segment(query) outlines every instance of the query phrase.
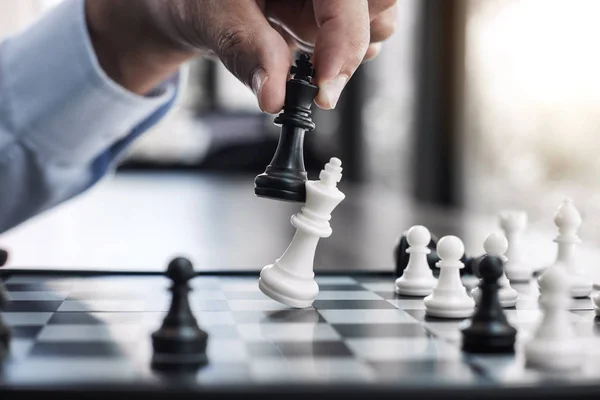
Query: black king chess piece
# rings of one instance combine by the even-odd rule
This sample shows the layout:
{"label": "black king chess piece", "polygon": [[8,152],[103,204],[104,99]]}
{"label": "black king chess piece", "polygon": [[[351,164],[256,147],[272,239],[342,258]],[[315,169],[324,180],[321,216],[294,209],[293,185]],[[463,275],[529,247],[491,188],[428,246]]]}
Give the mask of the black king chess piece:
{"label": "black king chess piece", "polygon": [[305,202],[306,198],[305,184],[307,180],[307,175],[304,163],[304,141],[305,131],[314,131],[315,125],[311,118],[311,106],[319,88],[312,83],[314,71],[309,55],[302,53],[290,71],[295,76],[287,82],[285,101],[282,113],[274,119],[274,123],[281,126],[279,142],[272,160],[263,174],[258,175],[255,179],[255,195],[262,197],[291,202]]}
{"label": "black king chess piece", "polygon": [[152,362],[152,366],[157,369],[170,370],[195,369],[207,363],[206,350],[208,334],[200,329],[190,307],[188,296],[191,289],[188,283],[194,276],[194,270],[190,261],[181,257],[173,259],[169,264],[165,275],[172,281],[171,291],[172,297],[170,308],[160,328],[152,334],[152,341],[154,352]]}
{"label": "black king chess piece", "polygon": [[514,348],[517,331],[508,321],[499,300],[498,293],[500,287],[498,280],[501,276],[504,268],[502,258],[484,254],[479,261],[479,273],[481,277],[480,287],[481,295],[479,303],[471,319],[466,321],[466,325],[461,327],[463,341],[462,345],[463,351],[470,353],[514,353]]}

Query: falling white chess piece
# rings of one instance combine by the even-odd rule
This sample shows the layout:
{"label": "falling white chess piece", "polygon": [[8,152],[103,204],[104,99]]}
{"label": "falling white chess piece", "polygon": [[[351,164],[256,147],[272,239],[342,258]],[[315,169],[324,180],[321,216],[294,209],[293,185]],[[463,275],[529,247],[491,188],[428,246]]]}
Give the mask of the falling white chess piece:
{"label": "falling white chess piece", "polygon": [[571,301],[570,291],[572,282],[565,269],[553,266],[547,269],[539,281],[541,294],[540,303],[543,313],[542,319],[532,337],[525,345],[525,359],[528,366],[538,369],[550,371],[563,371],[577,369],[581,365],[583,354],[583,347],[573,328],[570,318],[569,308]]}
{"label": "falling white chess piece", "polygon": [[[497,233],[491,233],[486,238],[483,246],[486,254],[500,257],[506,264],[507,257],[504,255],[508,247],[508,242],[505,236]],[[510,283],[504,271],[498,281],[500,288],[498,292],[498,295],[500,303],[504,308],[514,307],[517,301],[518,293],[515,289],[511,287]],[[481,290],[478,285],[470,293],[475,300],[478,304]]]}
{"label": "falling white chess piece", "polygon": [[571,198],[566,198],[560,205],[555,213],[554,222],[558,229],[559,233],[554,240],[558,246],[557,257],[554,265],[560,265],[565,268],[572,281],[571,292],[571,296],[575,298],[587,297],[591,294],[593,287],[593,283],[580,263],[577,262],[575,255],[575,246],[581,242],[577,232],[582,222],[581,217]]}
{"label": "falling white chess piece", "polygon": [[395,282],[395,290],[397,294],[411,296],[428,296],[433,290],[437,281],[432,272],[427,261],[427,255],[432,251],[427,247],[431,239],[431,235],[428,229],[421,225],[417,225],[410,228],[407,233],[407,241],[410,247],[406,251],[409,255],[408,263],[402,275]]}
{"label": "falling white chess piece", "polygon": [[306,199],[305,204],[299,212],[291,217],[291,223],[297,229],[294,237],[283,255],[272,264],[264,267],[260,273],[259,288],[264,294],[277,301],[291,307],[304,308],[311,306],[319,292],[319,287],[314,278],[314,258],[319,239],[331,236],[332,230],[329,222],[332,212],[346,196],[337,188],[337,183],[341,181],[342,174],[341,161],[337,158],[331,158],[329,162],[320,173],[318,181],[306,181]]}
{"label": "falling white chess piece", "polygon": [[531,280],[534,272],[532,266],[524,261],[522,257],[522,250],[521,248],[522,236],[527,226],[527,212],[516,210],[507,210],[500,213],[499,217],[500,225],[508,241],[508,248],[506,253],[505,272],[507,278],[512,282],[527,282]]}
{"label": "falling white chess piece", "polygon": [[464,264],[460,261],[464,253],[464,245],[458,237],[450,235],[443,237],[438,241],[436,249],[440,260],[436,264],[440,271],[437,283],[431,294],[424,298],[424,302],[426,310],[426,315],[441,318],[459,318],[463,319],[471,316],[475,308],[475,301],[468,293],[466,288],[462,284],[460,276],[460,269],[464,268]]}

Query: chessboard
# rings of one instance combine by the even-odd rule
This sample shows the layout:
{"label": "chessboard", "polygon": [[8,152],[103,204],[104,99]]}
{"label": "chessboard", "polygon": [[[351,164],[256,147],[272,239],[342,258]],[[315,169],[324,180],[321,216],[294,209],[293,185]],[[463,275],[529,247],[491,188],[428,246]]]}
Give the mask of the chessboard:
{"label": "chessboard", "polygon": [[597,398],[600,393],[600,321],[594,314],[591,298],[574,299],[570,312],[573,328],[587,349],[580,370],[567,373],[545,373],[525,366],[522,344],[529,340],[541,318],[536,281],[512,285],[520,293],[516,306],[504,310],[509,321],[518,331],[514,354],[494,355],[473,355],[462,352],[460,328],[465,320],[439,319],[426,316],[422,299],[397,295],[394,290],[395,275],[391,273],[316,274],[320,290],[314,305],[304,309],[290,308],[265,296],[258,288],[256,272],[196,275],[190,282],[190,305],[200,327],[209,334],[207,350],[208,362],[198,370],[178,373],[156,371],[151,366],[152,348],[151,335],[160,325],[170,305],[169,280],[161,274],[67,273],[18,270],[4,271],[3,279],[10,301],[2,316],[13,331],[9,355],[4,359],[0,373],[0,391],[3,400],[10,394],[67,395],[104,398],[118,394],[143,394],[150,398],[184,396],[294,397],[343,395],[351,398],[378,394],[404,398],[558,398],[581,395]]}

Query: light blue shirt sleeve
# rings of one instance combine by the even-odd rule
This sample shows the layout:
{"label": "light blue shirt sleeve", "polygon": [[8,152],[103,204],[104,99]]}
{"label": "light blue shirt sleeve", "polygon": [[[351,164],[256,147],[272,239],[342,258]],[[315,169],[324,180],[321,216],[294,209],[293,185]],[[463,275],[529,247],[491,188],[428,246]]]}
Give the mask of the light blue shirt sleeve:
{"label": "light blue shirt sleeve", "polygon": [[147,96],[139,96],[114,83],[99,66],[88,35],[84,10],[84,0],[63,0],[59,5],[45,14],[29,28],[10,37],[0,44],[0,193],[0,234],[41,213],[82,193],[111,172],[123,150],[136,138],[162,119],[177,99],[179,74],[164,82]]}

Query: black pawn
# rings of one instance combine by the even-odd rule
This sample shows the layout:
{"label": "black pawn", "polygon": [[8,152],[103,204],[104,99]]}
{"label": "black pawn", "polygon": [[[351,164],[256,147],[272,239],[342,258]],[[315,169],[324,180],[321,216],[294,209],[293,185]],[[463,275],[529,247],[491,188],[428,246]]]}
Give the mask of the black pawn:
{"label": "black pawn", "polygon": [[305,185],[307,178],[304,161],[304,136],[306,131],[313,131],[316,127],[311,118],[311,105],[319,89],[311,83],[314,72],[309,55],[302,53],[290,72],[295,76],[287,82],[285,101],[282,113],[274,119],[274,123],[281,126],[279,142],[272,160],[263,174],[258,175],[255,179],[255,196],[283,201],[304,203],[306,199],[306,192]]}
{"label": "black pawn", "polygon": [[[406,268],[410,257],[406,250],[411,246],[409,246],[406,232],[399,239],[394,249],[395,272],[396,277],[400,277]],[[438,239],[434,234],[431,234],[431,239],[427,247],[432,251],[427,256],[427,262],[435,277],[439,276],[440,269],[436,267],[436,263],[441,260],[436,250]],[[465,265],[460,271],[461,276],[472,274],[471,264],[473,259],[464,254],[461,260]]]}
{"label": "black pawn", "polygon": [[166,275],[172,282],[171,290],[172,294],[172,299],[169,311],[160,329],[152,334],[152,342],[154,351],[152,363],[155,368],[176,369],[197,368],[207,362],[206,350],[208,337],[207,333],[200,329],[190,307],[188,295],[191,290],[188,283],[194,276],[194,270],[190,261],[184,258],[175,258],[169,263]]}
{"label": "black pawn", "polygon": [[486,255],[481,257],[479,264],[480,283],[481,295],[479,303],[473,315],[461,329],[463,340],[463,351],[471,353],[514,353],[514,348],[517,330],[509,324],[498,297],[498,293],[500,286],[497,281],[501,277],[503,270],[503,263],[501,258],[494,256]]}
{"label": "black pawn", "polygon": [[[0,359],[5,358],[9,353],[11,337],[12,337],[12,332],[9,326],[5,322],[2,313],[0,313]],[[0,310],[4,311],[10,301],[4,284],[0,280]]]}

